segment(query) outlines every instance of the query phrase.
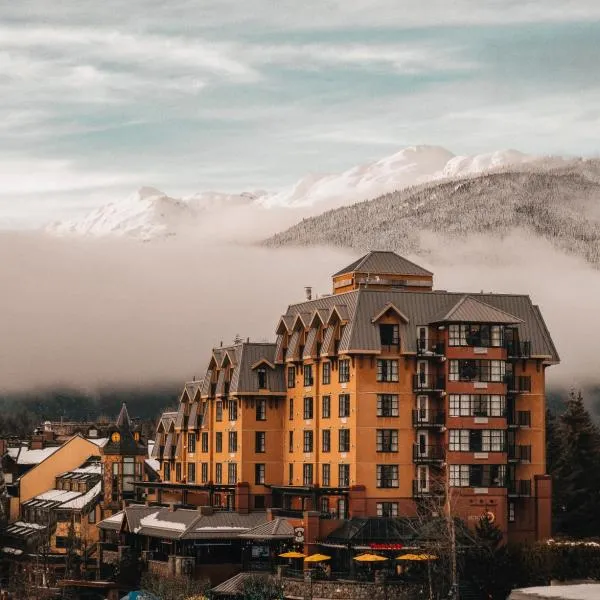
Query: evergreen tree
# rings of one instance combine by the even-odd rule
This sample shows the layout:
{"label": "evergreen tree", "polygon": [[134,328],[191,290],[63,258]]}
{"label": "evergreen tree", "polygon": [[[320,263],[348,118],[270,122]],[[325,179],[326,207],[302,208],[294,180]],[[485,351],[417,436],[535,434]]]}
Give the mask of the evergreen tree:
{"label": "evergreen tree", "polygon": [[546,412],[546,472],[551,475],[555,472],[562,452],[561,438],[559,428],[559,421],[553,412],[549,408]]}
{"label": "evergreen tree", "polygon": [[600,504],[600,431],[594,423],[585,407],[581,393],[572,391],[567,402],[565,411],[559,418],[560,456],[556,462],[554,471],[555,479],[555,504],[557,508],[557,524],[558,532],[577,537],[587,537],[600,535],[600,514],[597,509]]}

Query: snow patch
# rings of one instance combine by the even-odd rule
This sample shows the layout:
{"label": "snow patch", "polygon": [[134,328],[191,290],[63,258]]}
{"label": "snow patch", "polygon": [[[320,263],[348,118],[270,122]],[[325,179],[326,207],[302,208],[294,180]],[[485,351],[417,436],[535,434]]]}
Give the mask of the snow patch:
{"label": "snow patch", "polygon": [[158,528],[170,530],[181,531],[185,531],[188,525],[184,523],[167,521],[156,518],[160,511],[157,511],[147,516],[140,519],[140,526],[143,527]]}

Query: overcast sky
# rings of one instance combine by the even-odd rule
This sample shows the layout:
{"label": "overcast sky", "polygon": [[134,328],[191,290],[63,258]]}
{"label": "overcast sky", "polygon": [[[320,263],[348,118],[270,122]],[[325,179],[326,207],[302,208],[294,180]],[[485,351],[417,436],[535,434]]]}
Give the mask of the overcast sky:
{"label": "overcast sky", "polygon": [[389,154],[410,144],[439,144],[459,154],[514,148],[529,153],[599,155],[600,95],[597,61],[600,51],[600,3],[596,0],[299,0],[126,0],[22,0],[2,3],[0,17],[0,227],[26,227],[87,212],[90,207],[124,196],[141,185],[154,185],[174,196],[209,189],[240,191],[261,187],[275,189],[310,172],[336,171]]}

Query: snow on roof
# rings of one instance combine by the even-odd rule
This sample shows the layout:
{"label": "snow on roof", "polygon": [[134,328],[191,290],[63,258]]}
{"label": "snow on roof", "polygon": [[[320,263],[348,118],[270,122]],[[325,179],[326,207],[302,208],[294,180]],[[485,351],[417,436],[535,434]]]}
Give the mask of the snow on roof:
{"label": "snow on roof", "polygon": [[41,529],[45,529],[45,526],[37,523],[18,521],[12,524],[13,527],[20,527],[39,530]]}
{"label": "snow on roof", "polygon": [[155,441],[153,440],[148,440],[147,444],[148,452],[148,458],[152,458],[152,453],[155,443]]}
{"label": "snow on roof", "polygon": [[101,493],[101,482],[98,482],[97,484],[85,493],[63,504],[60,508],[71,509],[82,509],[97,496]]}
{"label": "snow on roof", "polygon": [[[160,511],[157,511],[149,515],[140,519],[140,523],[141,527],[147,527],[156,528],[179,531],[186,531],[188,524],[181,522],[177,522],[161,520],[156,518]],[[134,533],[138,533],[135,530]]]}
{"label": "snow on roof", "polygon": [[108,517],[103,520],[104,522],[117,523],[121,523],[123,519],[124,515],[123,511],[114,514],[109,517]]}
{"label": "snow on roof", "polygon": [[2,548],[2,552],[10,554],[19,555],[23,554],[23,550],[11,547],[5,547],[7,546],[3,547]]}
{"label": "snow on roof", "polygon": [[586,584],[564,585],[535,587],[519,589],[512,592],[510,598],[515,600],[531,598],[531,600],[559,599],[562,600],[597,600],[600,596],[600,584],[595,584]]}
{"label": "snow on roof", "polygon": [[198,527],[194,528],[194,531],[212,531],[233,530],[241,530],[246,531],[250,528],[241,526],[206,526],[202,527]]}
{"label": "snow on roof", "polygon": [[100,463],[95,463],[89,465],[85,467],[80,467],[72,470],[71,473],[86,474],[102,474],[102,467]]}
{"label": "snow on roof", "polygon": [[158,473],[159,471],[160,473],[160,462],[156,459],[149,458],[151,459],[145,459],[146,464],[151,468]]}
{"label": "snow on roof", "polygon": [[38,500],[48,500],[60,502],[64,502],[72,499],[80,495],[81,493],[76,491],[62,490],[56,489],[52,489],[39,495],[34,497],[33,499]]}
{"label": "snow on roof", "polygon": [[16,459],[21,449],[20,447],[9,447],[8,449],[8,453],[11,458]]}
{"label": "snow on roof", "polygon": [[32,450],[24,446],[23,446],[18,454],[17,463],[21,465],[37,465],[50,456],[60,448],[60,446],[50,447]]}
{"label": "snow on roof", "polygon": [[103,438],[86,438],[87,440],[88,441],[93,443],[99,447],[101,448],[105,446],[107,443],[109,438],[105,437]]}

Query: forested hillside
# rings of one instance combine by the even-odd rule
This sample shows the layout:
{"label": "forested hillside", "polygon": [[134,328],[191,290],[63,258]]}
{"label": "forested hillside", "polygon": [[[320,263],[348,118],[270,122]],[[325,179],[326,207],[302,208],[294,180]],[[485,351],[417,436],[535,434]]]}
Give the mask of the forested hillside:
{"label": "forested hillside", "polygon": [[302,246],[323,245],[350,247],[357,250],[388,249],[404,253],[419,253],[422,232],[432,232],[453,238],[467,239],[471,235],[484,233],[493,236],[502,236],[516,229],[524,229],[546,240],[563,251],[580,256],[598,268],[600,264],[600,160],[576,160],[564,167],[549,169],[524,167],[457,180],[415,187],[383,195],[376,199],[337,209],[303,221],[289,229],[270,238],[264,243],[270,246],[298,245]]}

